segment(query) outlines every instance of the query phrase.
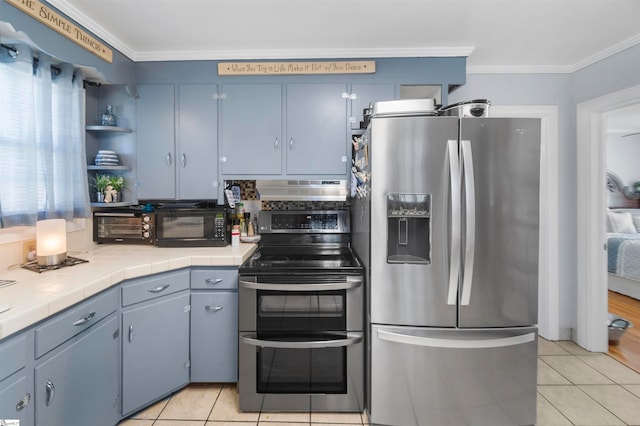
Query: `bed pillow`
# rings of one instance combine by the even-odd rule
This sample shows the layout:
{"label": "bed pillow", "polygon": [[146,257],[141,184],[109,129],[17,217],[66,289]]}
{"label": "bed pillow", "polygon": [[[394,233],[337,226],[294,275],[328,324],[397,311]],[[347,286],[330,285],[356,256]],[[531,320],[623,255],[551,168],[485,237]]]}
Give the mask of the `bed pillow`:
{"label": "bed pillow", "polygon": [[614,233],[636,233],[638,232],[635,226],[632,218],[631,213],[627,212],[621,213],[607,212],[607,232]]}

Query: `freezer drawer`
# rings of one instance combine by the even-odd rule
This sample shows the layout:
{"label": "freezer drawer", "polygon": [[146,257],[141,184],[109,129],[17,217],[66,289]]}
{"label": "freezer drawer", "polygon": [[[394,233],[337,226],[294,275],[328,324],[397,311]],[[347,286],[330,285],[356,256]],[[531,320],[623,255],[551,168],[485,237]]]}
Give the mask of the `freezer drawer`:
{"label": "freezer drawer", "polygon": [[537,329],[533,327],[522,328],[469,330],[404,327],[389,327],[373,325],[371,351],[371,397],[370,416],[372,424],[436,426],[449,425],[495,426],[506,425],[534,425],[536,420],[537,346]]}

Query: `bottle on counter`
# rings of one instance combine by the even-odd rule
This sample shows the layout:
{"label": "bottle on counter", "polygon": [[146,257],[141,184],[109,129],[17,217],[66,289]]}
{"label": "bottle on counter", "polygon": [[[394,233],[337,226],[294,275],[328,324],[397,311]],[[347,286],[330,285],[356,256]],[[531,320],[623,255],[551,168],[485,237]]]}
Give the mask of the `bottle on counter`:
{"label": "bottle on counter", "polygon": [[231,245],[234,246],[239,246],[240,242],[240,226],[237,219],[236,219],[232,228],[231,237]]}
{"label": "bottle on counter", "polygon": [[241,237],[246,237],[248,234],[248,228],[250,221],[250,213],[245,212],[244,214],[243,212],[243,216],[240,229],[240,233]]}
{"label": "bottle on counter", "polygon": [[245,213],[245,217],[246,235],[249,236],[253,236],[255,235],[255,231],[253,223],[250,217],[250,213]]}

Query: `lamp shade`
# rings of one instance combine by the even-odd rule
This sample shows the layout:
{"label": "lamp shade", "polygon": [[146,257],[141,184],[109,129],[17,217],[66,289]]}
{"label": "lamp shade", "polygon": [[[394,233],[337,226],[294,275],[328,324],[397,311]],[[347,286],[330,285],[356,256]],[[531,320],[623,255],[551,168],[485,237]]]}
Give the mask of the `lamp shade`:
{"label": "lamp shade", "polygon": [[37,263],[41,266],[48,266],[61,264],[67,259],[67,245],[66,222],[64,219],[49,219],[36,222],[36,241]]}

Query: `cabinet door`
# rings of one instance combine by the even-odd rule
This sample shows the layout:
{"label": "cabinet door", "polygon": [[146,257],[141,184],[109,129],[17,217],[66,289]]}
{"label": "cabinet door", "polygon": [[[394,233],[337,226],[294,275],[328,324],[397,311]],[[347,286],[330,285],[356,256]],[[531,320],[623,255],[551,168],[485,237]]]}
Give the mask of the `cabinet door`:
{"label": "cabinet door", "polygon": [[188,361],[189,357],[189,314],[186,308],[189,304],[189,294],[186,292],[176,296],[169,296],[127,311],[122,312],[122,410],[124,416],[152,401],[188,383],[189,379]]}
{"label": "cabinet door", "polygon": [[238,377],[237,355],[238,339],[237,312],[237,292],[192,292],[191,324],[191,382],[236,382]]}
{"label": "cabinet door", "polygon": [[176,163],[174,124],[174,85],[139,85],[137,89],[137,170],[137,199],[172,199],[176,197],[175,161]]}
{"label": "cabinet door", "polygon": [[196,85],[179,85],[178,138],[178,147],[176,160],[178,179],[178,199],[212,199],[217,198],[218,153],[217,146],[217,96],[217,85]]}
{"label": "cabinet door", "polygon": [[346,85],[340,84],[288,84],[287,89],[287,101],[286,168],[286,175],[347,175],[347,100],[342,96],[346,91]]}
{"label": "cabinet door", "polygon": [[33,424],[33,416],[32,385],[29,385],[26,375],[22,374],[10,378],[4,381],[0,382],[0,419],[6,420],[10,419],[19,420],[19,426],[28,426]]}
{"label": "cabinet door", "polygon": [[349,119],[352,129],[358,129],[363,118],[363,110],[369,107],[369,105],[379,101],[392,100],[396,99],[395,92],[395,85],[391,84],[353,84],[351,87],[351,104],[350,119]]}
{"label": "cabinet door", "polygon": [[81,425],[97,425],[112,426],[117,423],[119,416],[118,408],[119,404],[118,336],[118,318],[114,315],[104,323],[88,330],[73,342],[36,367],[35,374],[36,424],[40,426]]}
{"label": "cabinet door", "polygon": [[282,88],[280,84],[236,84],[222,86],[225,97],[222,103],[222,148],[221,159],[222,173],[226,175],[278,175],[282,173]]}

